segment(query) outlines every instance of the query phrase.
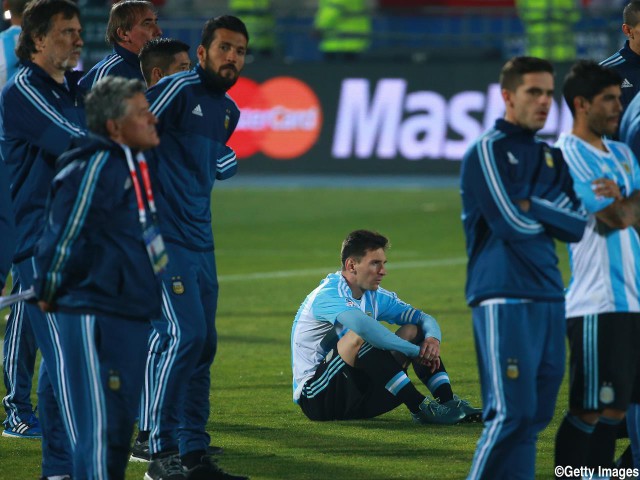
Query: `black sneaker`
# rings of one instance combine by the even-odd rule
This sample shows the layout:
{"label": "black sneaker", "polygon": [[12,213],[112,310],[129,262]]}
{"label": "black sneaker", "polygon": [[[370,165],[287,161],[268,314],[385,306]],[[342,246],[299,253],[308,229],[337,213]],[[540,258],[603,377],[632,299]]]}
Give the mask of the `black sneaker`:
{"label": "black sneaker", "polygon": [[180,456],[176,453],[152,460],[144,477],[145,480],[183,480],[187,478],[185,470],[181,462]]}
{"label": "black sneaker", "polygon": [[207,455],[215,456],[219,456],[223,454],[225,452],[224,451],[223,447],[210,445],[207,448]]}
{"label": "black sneaker", "polygon": [[[151,456],[149,448],[149,444],[148,440],[140,441],[136,439],[132,448],[132,452],[130,457],[130,461],[135,462],[151,462]],[[207,447],[207,455],[218,456],[222,455],[224,451],[223,447],[211,445]]]}
{"label": "black sneaker", "polygon": [[459,409],[464,413],[464,417],[461,421],[461,423],[482,423],[482,409],[471,406],[468,401],[461,398],[454,394],[453,399],[442,404],[453,410]]}
{"label": "black sneaker", "polygon": [[187,474],[186,478],[190,480],[249,480],[247,476],[236,475],[225,472],[222,468],[217,465],[217,460],[210,455],[206,455],[201,458],[200,464],[199,464],[192,468],[187,470]]}
{"label": "black sneaker", "polygon": [[130,461],[135,462],[150,462],[151,459],[148,440],[142,442],[136,439],[132,448],[132,452],[130,457]]}

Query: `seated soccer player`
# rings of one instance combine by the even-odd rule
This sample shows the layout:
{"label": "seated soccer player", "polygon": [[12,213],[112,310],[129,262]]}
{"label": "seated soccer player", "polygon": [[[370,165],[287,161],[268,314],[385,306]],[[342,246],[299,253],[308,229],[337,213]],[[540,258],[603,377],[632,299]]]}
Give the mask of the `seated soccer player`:
{"label": "seated soccer player", "polygon": [[[291,340],[294,400],[310,420],[338,420],[372,418],[387,412],[402,404],[408,408],[414,421],[423,424],[454,424],[466,421],[481,421],[481,411],[453,394],[448,375],[440,357],[441,330],[435,319],[399,299],[396,294],[379,287],[385,274],[387,238],[377,233],[365,230],[357,230],[349,234],[343,243],[341,252],[342,270],[328,275],[307,297],[298,311],[293,324]],[[405,373],[409,364],[413,365],[415,373],[431,392],[435,400],[420,393]],[[380,321],[401,325],[395,334],[383,326]]]}

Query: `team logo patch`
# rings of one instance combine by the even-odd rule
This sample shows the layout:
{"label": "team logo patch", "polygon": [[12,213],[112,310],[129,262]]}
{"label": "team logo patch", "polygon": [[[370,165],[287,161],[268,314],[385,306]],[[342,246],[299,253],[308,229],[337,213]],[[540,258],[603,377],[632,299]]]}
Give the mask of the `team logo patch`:
{"label": "team logo patch", "polygon": [[550,168],[554,168],[554,163],[552,154],[548,151],[545,150],[545,159],[546,165]]}
{"label": "team logo patch", "polygon": [[225,115],[224,125],[225,129],[228,129],[230,121],[230,119],[229,115]]}
{"label": "team logo patch", "polygon": [[108,388],[113,391],[118,391],[121,387],[121,383],[120,379],[119,372],[118,372],[114,370],[110,370],[109,372],[108,383]]}
{"label": "team logo patch", "polygon": [[604,384],[600,389],[599,395],[599,399],[601,403],[606,404],[611,404],[615,399],[615,392],[611,384]]}
{"label": "team logo patch", "polygon": [[506,375],[508,379],[514,380],[518,378],[519,376],[519,372],[518,363],[517,359],[510,358],[507,360],[507,364]]}
{"label": "team logo patch", "polygon": [[356,305],[352,300],[348,299],[346,299],[346,306],[351,307],[355,307]]}
{"label": "team logo patch", "polygon": [[172,290],[175,294],[180,295],[184,293],[185,289],[180,277],[172,277]]}

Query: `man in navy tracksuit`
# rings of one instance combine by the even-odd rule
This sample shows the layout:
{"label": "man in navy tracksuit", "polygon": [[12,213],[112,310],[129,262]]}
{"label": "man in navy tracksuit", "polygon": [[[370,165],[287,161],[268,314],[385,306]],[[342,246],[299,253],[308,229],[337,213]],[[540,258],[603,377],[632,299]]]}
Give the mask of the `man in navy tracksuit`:
{"label": "man in navy tracksuit", "polygon": [[155,152],[157,156],[156,171],[159,193],[158,205],[162,221],[162,230],[171,262],[163,278],[163,321],[153,323],[160,337],[160,358],[152,388],[151,425],[149,444],[152,460],[146,475],[152,480],[182,474],[192,478],[244,478],[223,473],[207,452],[210,438],[205,429],[209,415],[210,367],[215,356],[217,339],[215,324],[218,288],[211,223],[211,190],[216,179],[223,180],[235,174],[237,167],[235,153],[225,144],[238,123],[239,111],[235,103],[225,92],[235,83],[243,66],[249,36],[243,23],[235,17],[223,16],[208,21],[203,30],[202,41],[197,50],[198,64],[193,70],[164,78],[147,92],[152,112],[157,116],[161,143]]}
{"label": "man in navy tracksuit", "polygon": [[[0,152],[9,172],[14,219],[16,223],[16,248],[13,258],[15,279],[23,290],[32,285],[34,276],[33,259],[34,246],[41,233],[45,218],[44,213],[49,188],[56,170],[56,158],[68,148],[72,138],[85,135],[85,120],[82,99],[76,88],[77,79],[71,71],[79,61],[82,45],[78,6],[67,0],[37,0],[29,3],[25,10],[17,53],[22,66],[0,95]],[[42,452],[43,456],[42,473],[46,476],[70,474],[72,469],[69,440],[75,441],[72,419],[72,408],[68,401],[68,394],[57,336],[58,326],[55,315],[42,313],[35,304],[20,303],[13,308],[12,321],[8,326],[9,340],[5,339],[5,378],[19,382],[8,385],[7,390],[13,399],[29,398],[35,354],[34,336],[43,358],[38,383],[39,416],[43,434]],[[4,429],[19,433],[23,430],[9,417]],[[18,409],[21,424],[28,421]]]}
{"label": "man in navy tracksuit", "polygon": [[157,13],[152,3],[145,0],[126,0],[115,3],[111,9],[106,34],[106,42],[113,46],[114,51],[94,66],[85,76],[81,78],[79,84],[86,91],[91,90],[94,84],[102,78],[109,75],[144,80],[141,70],[138,55],[145,43],[153,38],[160,37],[162,32],[158,25]]}
{"label": "man in navy tracksuit", "polygon": [[2,242],[0,245],[0,291],[4,291],[6,281],[11,268],[11,262],[15,247],[15,229],[11,206],[11,201],[7,169],[4,163],[0,161],[0,234],[2,237]]}
{"label": "man in navy tracksuit", "polygon": [[535,132],[544,126],[551,105],[554,86],[552,65],[546,60],[518,56],[503,67],[500,81],[507,113],[467,151],[461,171],[462,215],[469,259],[467,272],[466,299],[471,307],[483,398],[485,426],[476,450],[468,479],[533,479],[535,472],[536,438],[552,418],[557,394],[563,377],[565,352],[565,320],[563,282],[558,268],[553,238],[572,243],[581,239],[586,223],[586,218],[573,191],[571,177],[560,153],[535,137]]}
{"label": "man in navy tracksuit", "polygon": [[640,1],[634,0],[627,4],[623,11],[623,18],[622,31],[627,39],[624,46],[620,50],[604,60],[600,64],[617,72],[622,79],[621,88],[622,93],[621,100],[624,110],[640,90]]}
{"label": "man in navy tracksuit", "polygon": [[74,479],[124,479],[130,444],[144,373],[150,319],[160,316],[161,299],[159,274],[168,262],[159,230],[154,199],[146,161],[141,152],[160,143],[155,129],[156,119],[149,111],[144,82],[116,77],[107,77],[97,83],[86,99],[87,125],[96,135],[81,138],[59,161],[64,166],[54,179],[46,225],[36,250],[36,264],[40,274],[36,282],[36,294],[43,311],[55,311],[60,328],[59,334],[74,414],[77,441],[74,450]]}

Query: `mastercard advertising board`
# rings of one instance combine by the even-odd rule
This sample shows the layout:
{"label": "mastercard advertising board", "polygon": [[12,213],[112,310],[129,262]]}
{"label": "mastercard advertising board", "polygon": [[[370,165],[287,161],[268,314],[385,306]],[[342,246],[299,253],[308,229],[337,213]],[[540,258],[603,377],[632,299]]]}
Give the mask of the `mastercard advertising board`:
{"label": "mastercard advertising board", "polygon": [[320,102],[313,89],[303,81],[293,77],[273,77],[261,84],[250,79],[241,77],[230,93],[241,110],[241,118],[230,143],[239,158],[249,157],[257,153],[261,153],[275,160],[287,160],[303,156],[318,140],[323,120]]}
{"label": "mastercard advertising board", "polygon": [[[488,64],[450,64],[422,66],[402,65],[390,69],[388,65],[366,64],[355,67],[347,65],[321,65],[269,66],[262,70],[253,65],[229,92],[241,111],[240,121],[229,142],[241,161],[241,169],[246,172],[309,173],[457,173],[463,155],[472,142],[505,113],[499,85],[495,82],[502,63]],[[552,143],[561,132],[570,129],[571,115],[565,103],[556,98],[544,129],[539,134]]]}

